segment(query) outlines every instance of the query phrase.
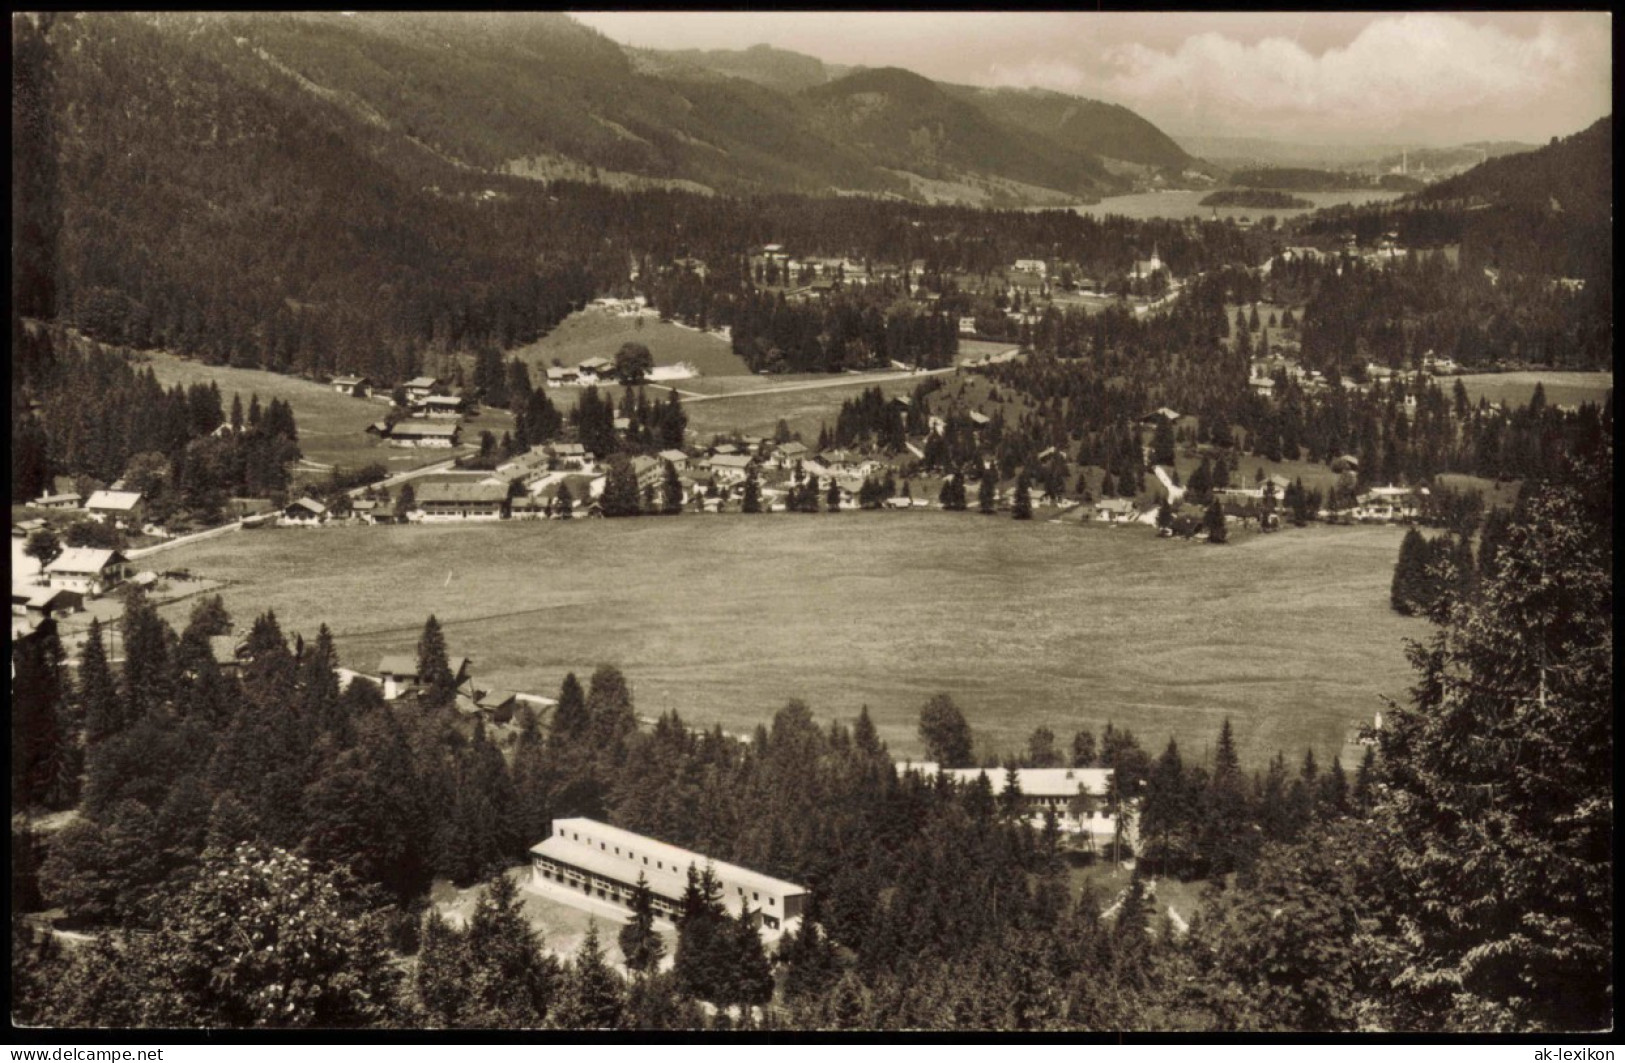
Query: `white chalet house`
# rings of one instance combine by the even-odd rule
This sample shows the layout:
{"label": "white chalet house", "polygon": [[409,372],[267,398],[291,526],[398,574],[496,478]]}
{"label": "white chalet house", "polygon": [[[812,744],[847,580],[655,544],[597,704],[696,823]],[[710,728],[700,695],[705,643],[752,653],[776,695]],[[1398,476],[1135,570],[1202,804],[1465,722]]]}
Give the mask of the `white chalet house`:
{"label": "white chalet house", "polygon": [[143,496],[138,492],[110,490],[99,490],[92,493],[85,505],[86,512],[99,520],[134,526],[141,522]]}
{"label": "white chalet house", "polygon": [[116,550],[81,547],[69,547],[43,569],[49,588],[72,591],[90,597],[97,597],[116,586],[129,576],[129,560]]}
{"label": "white chalet house", "polygon": [[291,526],[314,527],[326,522],[328,515],[327,507],[321,503],[308,497],[303,497],[284,507],[279,524]]}

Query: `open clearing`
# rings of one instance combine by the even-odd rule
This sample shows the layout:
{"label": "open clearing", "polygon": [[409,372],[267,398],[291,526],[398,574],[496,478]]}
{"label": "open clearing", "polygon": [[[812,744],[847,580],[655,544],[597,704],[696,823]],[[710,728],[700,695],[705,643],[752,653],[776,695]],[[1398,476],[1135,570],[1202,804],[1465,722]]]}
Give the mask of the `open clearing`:
{"label": "open clearing", "polygon": [[[1469,374],[1458,377],[1474,404],[1482,397],[1492,402],[1502,402],[1510,408],[1528,404],[1537,383],[1543,386],[1548,405],[1578,405],[1588,402],[1601,405],[1613,387],[1613,373],[1603,372],[1527,371],[1495,374]],[[1441,379],[1438,385],[1448,393],[1455,386],[1449,379]]]}
{"label": "open clearing", "polygon": [[[916,753],[918,709],[933,692],[949,691],[965,711],[984,751],[1014,750],[1042,723],[1067,742],[1079,727],[1129,726],[1154,755],[1173,734],[1191,759],[1200,759],[1229,715],[1244,757],[1256,765],[1279,749],[1297,757],[1310,745],[1324,761],[1341,748],[1350,726],[1382,708],[1381,696],[1403,697],[1412,680],[1401,640],[1425,634],[1426,623],[1393,615],[1386,600],[1401,531],[1391,527],[1309,527],[1217,548],[1153,538],[1146,529],[1017,522],[974,514],[850,512],[839,515],[689,516],[673,519],[256,530],[174,550],[165,563],[231,583],[224,596],[240,627],[271,607],[289,635],[330,625],[345,663],[366,671],[385,653],[411,652],[426,615],[438,615],[453,653],[470,655],[482,684],[552,695],[568,670],[585,677],[600,662],[624,669],[644,715],[676,708],[688,721],[747,733],[794,696],[806,700],[820,718],[853,718],[865,703],[894,751]],[[185,623],[185,604],[166,611],[171,623]]]}
{"label": "open clearing", "polygon": [[506,357],[517,357],[531,366],[536,379],[556,360],[569,367],[591,357],[613,358],[623,343],[635,342],[647,345],[657,365],[691,364],[704,376],[749,375],[745,362],[733,353],[730,343],[719,336],[661,321],[651,313],[639,318],[591,308],[572,314],[542,338],[528,345],[509,351]]}
{"label": "open clearing", "polygon": [[293,408],[302,455],[311,462],[355,468],[379,461],[394,472],[444,458],[447,454],[406,448],[392,448],[366,433],[367,426],[383,419],[389,407],[385,400],[366,400],[337,394],[331,387],[298,377],[259,370],[210,365],[162,352],[144,352],[142,364],[151,367],[159,383],[166,388],[213,382],[219,387],[225,412],[229,415],[233,391],[240,394],[246,411],[251,395],[257,393],[263,407],[273,398],[286,400]]}
{"label": "open clearing", "polygon": [[[593,910],[584,910],[582,900],[569,905],[535,886],[529,864],[508,869],[502,873],[517,884],[521,911],[531,927],[541,934],[543,949],[562,959],[573,958],[585,939],[590,925],[596,924],[605,961],[625,974],[624,959],[617,942],[621,928],[628,920],[626,911],[607,901],[585,901]],[[465,926],[486,887],[485,882],[461,890],[444,880],[436,880],[429,899],[441,916],[457,926]],[[676,954],[676,933],[669,923],[657,920],[656,929],[665,941],[666,950],[661,969],[669,969]]]}

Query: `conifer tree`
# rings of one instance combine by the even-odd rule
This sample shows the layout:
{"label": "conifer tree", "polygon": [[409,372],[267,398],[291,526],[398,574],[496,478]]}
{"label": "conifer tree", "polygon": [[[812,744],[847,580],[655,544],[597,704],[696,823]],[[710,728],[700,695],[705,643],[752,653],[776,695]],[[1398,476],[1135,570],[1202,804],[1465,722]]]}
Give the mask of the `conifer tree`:
{"label": "conifer tree", "polygon": [[423,702],[430,707],[446,706],[451,704],[455,698],[456,678],[451,672],[445,640],[436,617],[432,613],[426,621],[417,648],[418,681],[421,688]]}
{"label": "conifer tree", "polygon": [[1225,515],[1219,502],[1216,498],[1209,505],[1204,515],[1204,526],[1208,533],[1208,542],[1212,544],[1222,544],[1227,541],[1228,533]]}
{"label": "conifer tree", "polygon": [[920,714],[918,733],[928,759],[935,761],[945,768],[961,767],[970,763],[972,754],[972,740],[969,726],[960,710],[947,693],[939,693],[927,701]]}
{"label": "conifer tree", "polygon": [[762,512],[760,485],[755,465],[747,467],[746,477],[743,488],[742,513],[753,514]]}
{"label": "conifer tree", "polygon": [[563,977],[553,1017],[553,1024],[562,1029],[585,1030],[612,1030],[619,1024],[625,1004],[625,989],[623,981],[606,962],[599,941],[596,919],[589,922],[588,930]]}
{"label": "conifer tree", "polygon": [[654,927],[653,897],[644,874],[640,872],[630,903],[632,918],[620,931],[618,943],[628,969],[638,974],[651,974],[656,970],[665,950],[665,943]]}
{"label": "conifer tree", "polygon": [[144,594],[137,592],[128,597],[122,623],[125,653],[123,686],[129,719],[134,721],[145,717],[167,702],[174,692],[170,658],[173,633],[162,620]]}
{"label": "conifer tree", "polygon": [[587,711],[585,692],[572,671],[567,674],[561,685],[558,703],[553,712],[550,736],[551,743],[562,747],[575,740],[586,736],[592,718]]}
{"label": "conifer tree", "polygon": [[978,498],[979,502],[979,512],[983,514],[992,514],[996,511],[997,495],[997,485],[996,476],[992,466],[984,466],[981,473]]}
{"label": "conifer tree", "polygon": [[1032,504],[1029,479],[1027,472],[1024,468],[1018,477],[1015,487],[1012,505],[1012,518],[1018,520],[1030,520],[1032,516]]}
{"label": "conifer tree", "polygon": [[674,464],[667,459],[664,463],[664,472],[662,492],[662,514],[667,515],[677,515],[681,513],[684,499],[684,492]]}
{"label": "conifer tree", "polygon": [[81,655],[79,674],[79,704],[87,741],[93,745],[122,730],[127,723],[121,698],[107,658],[99,620],[92,617],[87,640]]}
{"label": "conifer tree", "polygon": [[40,801],[59,808],[75,794],[74,749],[65,711],[66,677],[63,665],[65,657],[53,621],[45,621],[32,637],[17,644],[13,649],[12,704],[12,808],[22,810]]}
{"label": "conifer tree", "polygon": [[1390,1029],[1596,1030],[1612,1023],[1612,906],[1598,900],[1612,896],[1613,752],[1611,575],[1613,490],[1610,454],[1595,465],[1579,465],[1570,480],[1540,485],[1519,508],[1497,562],[1497,573],[1411,659],[1420,676],[1410,704],[1393,706],[1378,734],[1384,787],[1374,809],[1375,851],[1382,856],[1366,885],[1388,901],[1380,941],[1398,952],[1386,1003]]}
{"label": "conifer tree", "polygon": [[640,513],[639,492],[636,474],[629,459],[624,455],[615,455],[610,460],[601,502],[605,517],[620,517],[635,516]]}

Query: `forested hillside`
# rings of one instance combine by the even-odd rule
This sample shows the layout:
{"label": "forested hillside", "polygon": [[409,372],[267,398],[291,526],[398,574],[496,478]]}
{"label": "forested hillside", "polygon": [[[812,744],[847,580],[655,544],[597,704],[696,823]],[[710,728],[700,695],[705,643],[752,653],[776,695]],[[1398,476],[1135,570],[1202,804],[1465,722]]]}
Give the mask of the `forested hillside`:
{"label": "forested hillside", "polygon": [[1198,161],[1184,151],[1172,138],[1128,108],[1045,90],[994,89],[944,85],[946,92],[969,102],[992,118],[1081,153],[1173,170],[1199,165]]}
{"label": "forested hillside", "polygon": [[963,171],[989,173],[1084,196],[1114,183],[1098,159],[1061,143],[1028,136],[1002,127],[976,107],[953,96],[928,79],[896,67],[860,71],[803,93],[817,115],[818,128],[868,149],[885,166],[933,177],[951,177]]}
{"label": "forested hillside", "polygon": [[1406,243],[1425,247],[1459,242],[1463,268],[1584,280],[1587,298],[1596,306],[1587,316],[1612,322],[1612,121],[1609,115],[1582,132],[1530,152],[1492,158],[1461,175],[1430,186],[1391,204],[1322,211],[1308,229],[1329,235],[1348,230],[1363,242],[1374,242],[1384,231],[1396,229]]}

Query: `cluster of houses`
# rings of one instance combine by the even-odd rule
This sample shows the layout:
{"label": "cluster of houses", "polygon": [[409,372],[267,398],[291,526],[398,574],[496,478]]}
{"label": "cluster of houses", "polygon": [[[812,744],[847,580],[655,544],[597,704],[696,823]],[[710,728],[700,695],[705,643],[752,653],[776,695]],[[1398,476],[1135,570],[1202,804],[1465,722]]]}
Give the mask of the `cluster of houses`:
{"label": "cluster of houses", "polygon": [[[914,259],[905,264],[875,263],[844,257],[795,256],[778,243],[763,245],[748,256],[752,270],[778,279],[788,298],[802,301],[828,295],[844,287],[860,288],[884,281],[896,281],[904,284],[911,297],[931,303],[937,296],[923,287],[927,272],[926,259]],[[1042,258],[1019,258],[1004,269],[1002,283],[1005,298],[1026,302],[1026,309],[1013,308],[1004,312],[1011,320],[1035,320],[1034,300],[1048,300],[1060,291],[1058,264]],[[1126,281],[1146,281],[1159,274],[1167,281],[1169,293],[1181,287],[1154,246],[1149,258],[1133,260],[1122,274]],[[1081,274],[1081,270],[1073,286],[1084,294],[1103,295],[1109,285]],[[974,317],[960,317],[959,330],[962,335],[976,335]],[[966,291],[972,288],[968,274],[957,274]]]}
{"label": "cluster of houses", "polygon": [[[468,657],[455,657],[448,662],[454,680],[455,692],[454,706],[466,718],[478,717],[489,725],[508,725],[521,708],[529,707],[544,724],[557,703],[556,699],[477,683],[473,675],[472,662]],[[341,689],[357,679],[363,679],[377,685],[386,701],[397,701],[419,692],[424,686],[415,654],[383,655],[373,673],[366,673],[344,668],[338,670]]]}
{"label": "cluster of houses", "polygon": [[145,507],[142,492],[124,490],[121,482],[111,488],[94,490],[87,497],[81,494],[72,478],[57,475],[53,480],[51,488],[28,503],[32,508],[81,511],[91,519],[129,530],[141,530],[145,521]]}

